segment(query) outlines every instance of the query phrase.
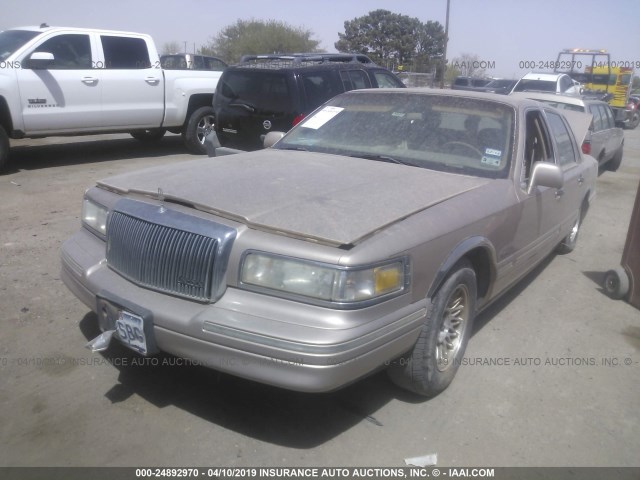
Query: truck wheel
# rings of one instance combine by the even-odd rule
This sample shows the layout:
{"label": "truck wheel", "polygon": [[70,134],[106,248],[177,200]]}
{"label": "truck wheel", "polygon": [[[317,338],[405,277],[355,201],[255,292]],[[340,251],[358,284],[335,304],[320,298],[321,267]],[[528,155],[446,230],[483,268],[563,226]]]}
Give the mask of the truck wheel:
{"label": "truck wheel", "polygon": [[471,335],[475,313],[477,293],[477,285],[475,272],[470,263],[466,260],[459,263],[448,276],[432,300],[431,305],[417,343],[407,355],[393,361],[387,371],[389,376],[394,383],[403,388],[423,396],[432,397],[446,389],[453,379],[462,361],[467,343]]}
{"label": "truck wheel", "polygon": [[623,145],[621,145],[614,155],[605,166],[606,170],[614,172],[617,171],[621,164],[623,156]]}
{"label": "truck wheel", "polygon": [[214,129],[214,111],[212,107],[201,107],[192,113],[188,121],[186,128],[183,133],[183,139],[190,152],[197,154],[206,154],[205,139],[207,135]]}
{"label": "truck wheel", "polygon": [[4,127],[0,126],[0,171],[2,171],[8,162],[9,157],[10,145],[9,139],[4,129]]}
{"label": "truck wheel", "polygon": [[158,128],[157,129],[153,129],[137,130],[130,133],[132,137],[140,141],[145,142],[155,142],[161,140],[166,133],[166,129]]}

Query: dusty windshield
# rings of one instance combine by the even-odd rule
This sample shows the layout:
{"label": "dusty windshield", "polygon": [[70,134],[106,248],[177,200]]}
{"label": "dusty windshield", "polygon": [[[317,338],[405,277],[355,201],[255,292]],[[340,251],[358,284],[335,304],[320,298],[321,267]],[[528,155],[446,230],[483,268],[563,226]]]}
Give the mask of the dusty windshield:
{"label": "dusty windshield", "polygon": [[338,154],[409,165],[424,168],[492,178],[503,178],[508,175],[511,156],[514,119],[514,109],[502,103],[477,99],[443,95],[428,95],[416,93],[368,92],[352,92],[337,97],[326,104],[283,138],[274,148],[300,150]]}
{"label": "dusty windshield", "polygon": [[37,35],[38,35],[38,32],[22,30],[9,30],[7,31],[0,32],[0,61],[4,61],[27,42]]}

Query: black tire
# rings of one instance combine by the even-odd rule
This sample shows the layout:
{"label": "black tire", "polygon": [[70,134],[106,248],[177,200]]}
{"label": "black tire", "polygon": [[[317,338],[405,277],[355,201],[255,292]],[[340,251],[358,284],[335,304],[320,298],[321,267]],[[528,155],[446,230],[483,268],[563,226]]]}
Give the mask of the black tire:
{"label": "black tire", "polygon": [[611,298],[617,300],[624,298],[629,291],[629,278],[625,270],[621,266],[607,272],[604,279],[603,286],[605,293]]}
{"label": "black tire", "polygon": [[188,120],[187,125],[183,133],[183,139],[185,144],[189,151],[195,154],[207,154],[204,142],[207,134],[214,129],[214,111],[212,107],[201,107],[193,112]]}
{"label": "black tire", "polygon": [[160,141],[164,136],[166,132],[166,129],[158,128],[157,129],[135,130],[137,131],[130,132],[131,136],[136,139],[143,142],[148,142],[150,143]]}
{"label": "black tire", "polygon": [[583,209],[581,208],[578,212],[576,221],[572,227],[572,229],[569,233],[561,242],[556,249],[557,253],[564,255],[573,252],[577,244],[579,234],[583,219]]}
{"label": "black tire", "polygon": [[605,166],[606,170],[614,172],[617,171],[621,164],[623,157],[623,145],[621,145],[614,155]]}
{"label": "black tire", "polygon": [[0,172],[3,171],[7,164],[9,159],[10,144],[9,139],[4,128],[5,127],[0,126]]}
{"label": "black tire", "polygon": [[477,284],[475,272],[468,261],[464,260],[457,264],[434,296],[417,342],[408,354],[393,361],[386,372],[394,383],[402,388],[426,397],[434,397],[447,388],[452,381],[462,361],[467,344],[472,332],[477,296]]}

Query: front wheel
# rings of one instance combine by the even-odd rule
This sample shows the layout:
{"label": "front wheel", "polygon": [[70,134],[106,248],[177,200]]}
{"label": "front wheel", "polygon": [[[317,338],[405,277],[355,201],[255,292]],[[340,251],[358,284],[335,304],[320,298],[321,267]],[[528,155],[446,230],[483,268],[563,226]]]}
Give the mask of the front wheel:
{"label": "front wheel", "polygon": [[199,154],[207,154],[206,147],[204,143],[207,135],[214,129],[214,111],[212,107],[201,107],[193,112],[188,120],[187,125],[183,133],[183,138],[186,146],[192,153]]}
{"label": "front wheel", "polygon": [[10,142],[8,137],[3,127],[0,125],[0,171],[2,171],[8,162],[9,156],[10,146]]}
{"label": "front wheel", "polygon": [[452,381],[462,361],[466,347],[472,331],[477,297],[477,285],[475,272],[470,263],[463,259],[451,272],[432,300],[431,305],[417,342],[407,355],[394,361],[387,371],[392,381],[402,388],[427,397],[432,397],[444,391]]}
{"label": "front wheel", "polygon": [[562,254],[567,254],[572,252],[575,248],[577,244],[578,237],[582,223],[582,209],[578,211],[577,218],[574,223],[569,233],[562,241],[557,248],[557,253]]}

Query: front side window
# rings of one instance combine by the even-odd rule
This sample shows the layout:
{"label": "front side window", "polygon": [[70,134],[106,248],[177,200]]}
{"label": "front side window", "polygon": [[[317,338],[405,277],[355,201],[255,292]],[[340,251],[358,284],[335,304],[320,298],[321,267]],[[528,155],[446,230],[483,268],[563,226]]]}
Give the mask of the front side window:
{"label": "front side window", "polygon": [[78,34],[62,34],[54,37],[46,41],[36,48],[35,52],[46,52],[54,55],[54,62],[46,68],[51,69],[92,69],[92,63],[90,39],[88,35]]}
{"label": "front side window", "polygon": [[102,35],[101,39],[104,55],[106,69],[145,69],[151,67],[150,59],[146,43],[144,39],[140,38],[110,36]]}

